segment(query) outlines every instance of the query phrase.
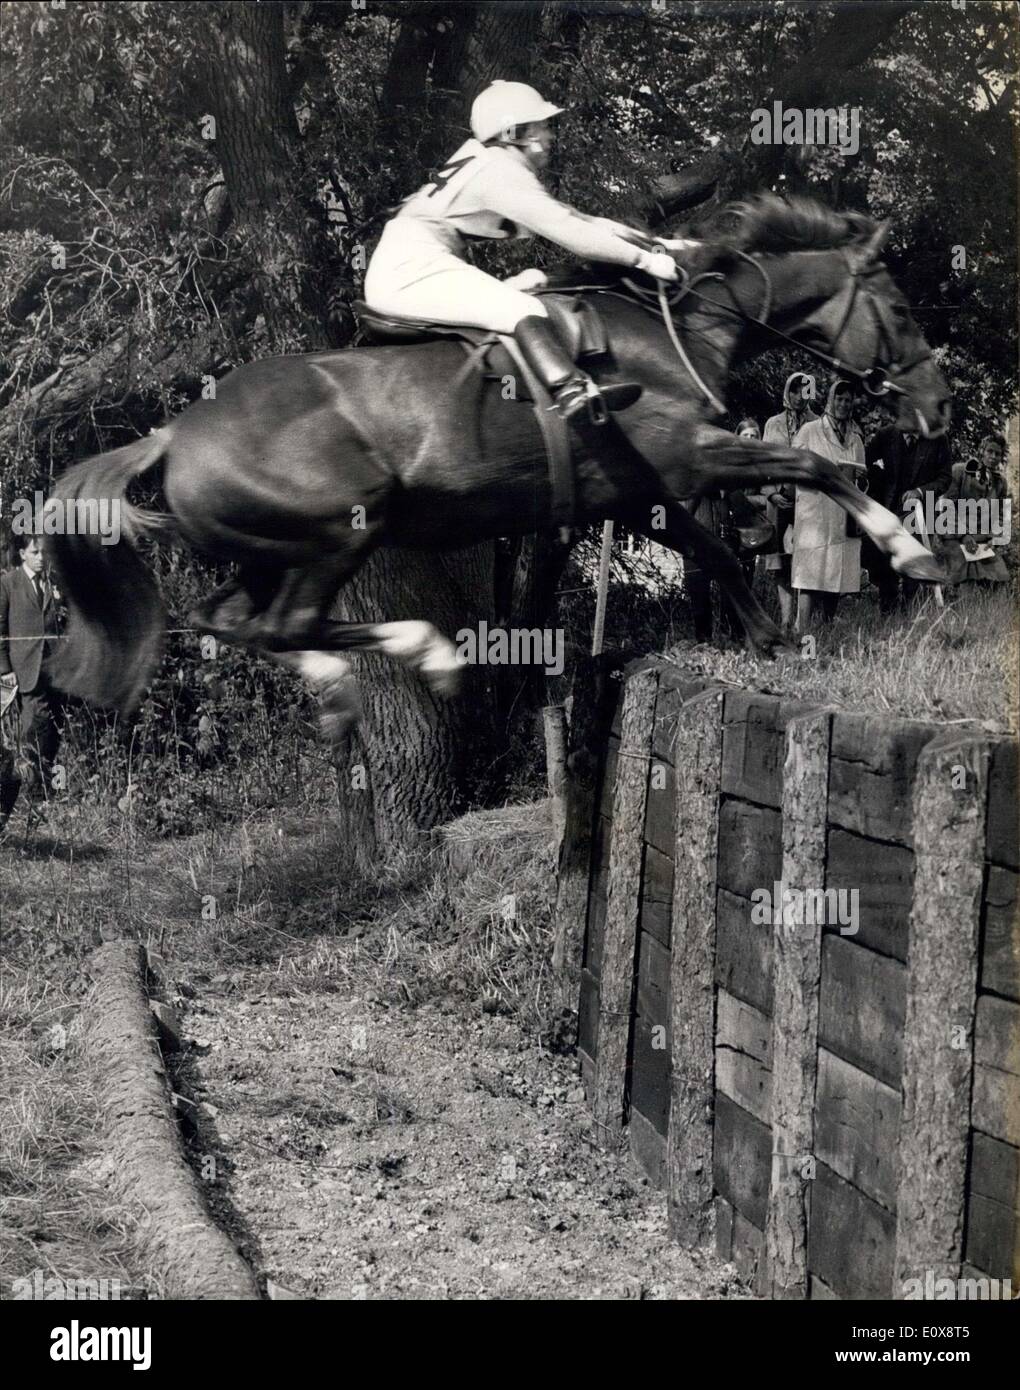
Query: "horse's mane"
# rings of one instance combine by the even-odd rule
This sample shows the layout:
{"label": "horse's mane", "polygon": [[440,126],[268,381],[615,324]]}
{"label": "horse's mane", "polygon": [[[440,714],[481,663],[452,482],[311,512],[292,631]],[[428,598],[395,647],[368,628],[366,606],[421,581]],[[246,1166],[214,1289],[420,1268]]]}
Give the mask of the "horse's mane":
{"label": "horse's mane", "polygon": [[[692,236],[703,243],[703,250],[695,256],[698,270],[722,268],[733,261],[735,252],[773,254],[798,251],[831,249],[865,241],[874,233],[877,224],[867,215],[852,211],[835,211],[808,197],[796,195],[784,197],[771,193],[760,193],[721,208]],[[624,272],[619,266],[602,263],[565,263],[552,275],[550,288],[595,281],[609,285],[617,284]]]}
{"label": "horse's mane", "polygon": [[853,211],[841,212],[830,209],[810,198],[795,195],[784,198],[771,193],[762,193],[746,200],[728,205],[718,215],[718,233],[714,229],[706,238],[722,248],[752,253],[756,251],[771,253],[791,251],[835,248],[866,240],[875,230],[875,222],[866,215]]}

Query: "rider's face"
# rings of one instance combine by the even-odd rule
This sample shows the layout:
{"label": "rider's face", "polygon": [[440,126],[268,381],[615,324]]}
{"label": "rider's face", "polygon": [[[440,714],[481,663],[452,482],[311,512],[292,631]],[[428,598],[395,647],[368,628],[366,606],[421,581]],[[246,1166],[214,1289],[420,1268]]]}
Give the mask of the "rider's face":
{"label": "rider's face", "polygon": [[534,169],[543,169],[548,165],[555,139],[555,132],[549,122],[535,122],[525,126],[519,138],[523,141],[523,150],[528,161]]}

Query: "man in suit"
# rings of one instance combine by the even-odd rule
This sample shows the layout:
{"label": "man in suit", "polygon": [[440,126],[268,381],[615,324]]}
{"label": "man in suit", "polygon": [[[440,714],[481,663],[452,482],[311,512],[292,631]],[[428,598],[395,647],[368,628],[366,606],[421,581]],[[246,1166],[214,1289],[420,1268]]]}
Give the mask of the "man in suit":
{"label": "man in suit", "polygon": [[[890,426],[877,432],[866,446],[866,459],[869,496],[901,518],[913,511],[914,500],[919,500],[927,515],[926,493],[932,492],[932,506],[950,486],[952,479],[952,464],[949,443],[945,435],[935,439],[925,438],[916,433]],[[891,569],[888,559],[871,542],[866,542],[862,559],[879,590],[881,613],[891,613],[900,601],[906,602],[918,592],[919,584],[900,576]]]}
{"label": "man in suit", "polygon": [[58,597],[47,576],[40,541],[33,535],[21,535],[14,541],[18,564],[0,576],[0,684],[20,697],[20,727],[23,756],[27,764],[30,788],[36,797],[44,798],[50,783],[51,770],[57,752],[64,701],[61,692],[48,680],[47,663],[57,647],[54,639],[59,631]]}

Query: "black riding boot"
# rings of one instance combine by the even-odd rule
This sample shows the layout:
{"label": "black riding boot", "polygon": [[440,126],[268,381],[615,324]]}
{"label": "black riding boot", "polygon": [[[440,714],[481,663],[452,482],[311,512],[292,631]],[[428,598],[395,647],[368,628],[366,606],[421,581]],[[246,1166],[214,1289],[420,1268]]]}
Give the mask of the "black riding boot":
{"label": "black riding boot", "polygon": [[514,335],[529,365],[545,388],[550,392],[561,415],[568,421],[585,409],[595,424],[605,424],[609,410],[620,410],[633,403],[641,395],[641,388],[633,383],[607,384],[600,389],[573,361],[562,345],[551,321],[545,317],[534,315],[519,321]]}

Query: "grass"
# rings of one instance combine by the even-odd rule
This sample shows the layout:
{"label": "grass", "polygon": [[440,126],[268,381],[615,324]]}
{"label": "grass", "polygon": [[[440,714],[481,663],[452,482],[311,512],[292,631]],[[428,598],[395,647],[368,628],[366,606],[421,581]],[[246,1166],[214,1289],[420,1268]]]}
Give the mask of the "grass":
{"label": "grass", "polygon": [[814,646],[770,660],[754,656],[733,641],[710,646],[683,639],[667,645],[663,654],[690,669],[746,689],[839,705],[859,711],[936,722],[979,722],[991,732],[1016,731],[1018,707],[1016,597],[1012,584],[993,591],[947,591],[949,602],[941,610],[929,596],[918,605],[879,620],[873,590],[842,599],[833,622],[811,627]]}

